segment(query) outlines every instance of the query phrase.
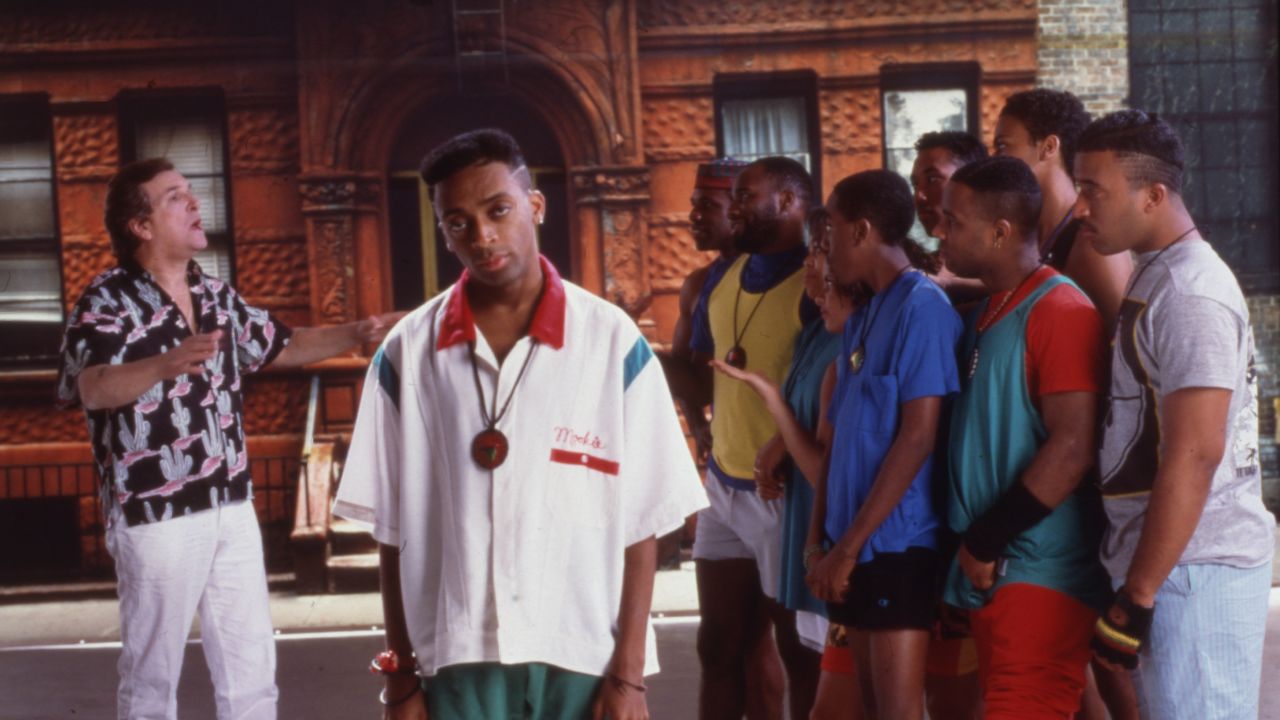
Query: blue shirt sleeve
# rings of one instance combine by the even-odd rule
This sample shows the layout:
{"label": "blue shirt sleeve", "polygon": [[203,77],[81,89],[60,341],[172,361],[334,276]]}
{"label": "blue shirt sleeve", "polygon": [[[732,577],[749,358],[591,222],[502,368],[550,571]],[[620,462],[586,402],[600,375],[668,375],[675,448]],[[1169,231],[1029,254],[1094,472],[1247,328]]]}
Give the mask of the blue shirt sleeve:
{"label": "blue shirt sleeve", "polygon": [[932,292],[928,289],[913,291],[910,311],[902,314],[900,354],[895,369],[899,391],[899,402],[904,403],[918,398],[934,396],[943,397],[959,391],[956,349],[963,330],[961,321],[955,310],[940,292]]}
{"label": "blue shirt sleeve", "polygon": [[711,356],[715,354],[714,340],[711,332],[708,307],[710,295],[723,277],[731,263],[718,259],[709,267],[705,280],[695,304],[691,318],[691,326],[690,349],[695,353]]}

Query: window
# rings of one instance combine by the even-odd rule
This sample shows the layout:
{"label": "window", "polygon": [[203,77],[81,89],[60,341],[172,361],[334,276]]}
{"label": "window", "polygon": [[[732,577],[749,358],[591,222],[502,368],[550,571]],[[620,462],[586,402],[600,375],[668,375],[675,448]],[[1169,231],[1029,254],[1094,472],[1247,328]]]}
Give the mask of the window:
{"label": "window", "polygon": [[9,365],[38,364],[52,359],[58,351],[63,317],[60,258],[55,202],[51,134],[51,116],[46,98],[0,98],[0,327],[6,339],[0,348],[0,362]]}
{"label": "window", "polygon": [[1280,289],[1280,183],[1277,173],[1278,115],[1276,63],[1277,21],[1275,0],[1132,0],[1128,5],[1130,26],[1129,61],[1131,107],[1156,112],[1176,129],[1185,147],[1184,199],[1200,230],[1234,270],[1247,291],[1274,292]]}
{"label": "window", "polygon": [[[882,69],[881,89],[884,157],[884,167],[897,173],[909,181],[916,154],[914,147],[919,137],[925,133],[939,131],[967,131],[978,135],[976,92],[978,73],[977,65],[945,66],[887,66]],[[912,237],[930,249],[936,248],[936,241],[928,237],[917,219],[911,233]]]}
{"label": "window", "polygon": [[714,85],[717,138],[717,154],[750,161],[769,156],[786,156],[800,161],[813,176],[815,187],[821,187],[816,104],[816,75],[811,72],[745,76],[717,76]]}
{"label": "window", "polygon": [[209,244],[195,259],[206,273],[229,282],[233,280],[234,260],[231,237],[231,216],[228,199],[227,156],[225,137],[225,113],[218,97],[147,97],[124,100],[121,127],[122,155],[129,160],[162,157],[168,158],[191,184],[193,192],[199,201],[203,225]]}

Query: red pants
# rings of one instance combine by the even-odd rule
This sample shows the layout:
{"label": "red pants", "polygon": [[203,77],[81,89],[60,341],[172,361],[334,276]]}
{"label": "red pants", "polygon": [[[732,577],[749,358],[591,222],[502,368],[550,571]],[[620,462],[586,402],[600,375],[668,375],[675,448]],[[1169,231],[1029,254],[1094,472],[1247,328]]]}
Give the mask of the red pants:
{"label": "red pants", "polygon": [[1071,718],[1079,709],[1086,680],[1086,668],[1091,656],[1090,642],[1097,613],[1086,605],[1062,593],[1034,585],[1017,583],[1001,587],[988,605],[971,613],[972,632],[977,645],[980,679],[984,695],[986,719],[1030,720]]}

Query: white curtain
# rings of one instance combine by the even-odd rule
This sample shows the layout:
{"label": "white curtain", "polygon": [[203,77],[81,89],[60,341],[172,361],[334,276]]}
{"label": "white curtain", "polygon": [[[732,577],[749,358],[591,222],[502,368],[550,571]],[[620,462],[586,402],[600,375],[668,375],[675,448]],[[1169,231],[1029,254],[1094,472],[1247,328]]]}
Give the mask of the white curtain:
{"label": "white curtain", "polygon": [[810,169],[808,127],[804,97],[785,97],[760,99],[726,101],[721,105],[722,131],[726,156],[749,161],[768,156],[782,155],[794,158]]}
{"label": "white curtain", "polygon": [[62,321],[59,259],[56,251],[53,201],[52,166],[49,144],[46,139],[0,142],[0,321],[57,322]]}
{"label": "white curtain", "polygon": [[141,158],[164,157],[174,164],[175,168],[187,178],[200,204],[203,225],[210,242],[208,249],[197,254],[196,259],[206,273],[225,280],[231,277],[231,267],[227,236],[227,209],[222,127],[220,118],[210,117],[160,123],[141,123],[137,129],[137,156]]}

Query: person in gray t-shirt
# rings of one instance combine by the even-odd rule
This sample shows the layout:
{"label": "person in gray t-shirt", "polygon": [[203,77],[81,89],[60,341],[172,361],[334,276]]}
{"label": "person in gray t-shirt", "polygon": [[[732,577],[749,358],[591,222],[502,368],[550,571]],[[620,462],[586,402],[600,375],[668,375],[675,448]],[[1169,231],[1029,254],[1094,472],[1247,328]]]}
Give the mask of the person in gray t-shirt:
{"label": "person in gray t-shirt", "polygon": [[1109,522],[1101,557],[1118,589],[1112,608],[1097,622],[1094,653],[1105,664],[1136,669],[1142,715],[1157,718],[1256,718],[1276,521],[1262,504],[1252,335],[1243,294],[1232,272],[1198,232],[1180,194],[1183,167],[1182,144],[1168,123],[1140,111],[1121,111],[1095,121],[1081,137],[1074,171],[1081,191],[1074,212],[1082,221],[1080,236],[1105,255],[1134,250],[1139,263],[1121,305],[1114,342],[1109,403],[1099,455],[1103,500]]}

